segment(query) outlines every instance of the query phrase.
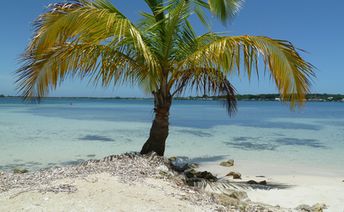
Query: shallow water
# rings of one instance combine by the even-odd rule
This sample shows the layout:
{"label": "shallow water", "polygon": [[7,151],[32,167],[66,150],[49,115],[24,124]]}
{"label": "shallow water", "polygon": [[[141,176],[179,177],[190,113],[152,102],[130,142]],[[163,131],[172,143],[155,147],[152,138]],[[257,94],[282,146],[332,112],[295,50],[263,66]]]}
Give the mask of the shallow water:
{"label": "shallow water", "polygon": [[[166,152],[167,156],[175,155],[191,157],[199,161],[215,161],[227,158],[234,158],[240,160],[280,164],[286,166],[301,165],[305,167],[324,168],[344,172],[344,103],[307,103],[305,107],[300,110],[290,111],[289,106],[276,102],[239,102],[239,111],[234,117],[229,118],[221,102],[213,101],[175,101],[171,113],[171,125]],[[92,158],[100,158],[108,155],[139,150],[147,137],[153,116],[152,100],[121,100],[99,99],[48,99],[38,104],[24,104],[20,99],[6,98],[0,98],[0,170],[7,170],[16,167],[23,167],[34,169],[50,166],[57,166],[75,163]]]}

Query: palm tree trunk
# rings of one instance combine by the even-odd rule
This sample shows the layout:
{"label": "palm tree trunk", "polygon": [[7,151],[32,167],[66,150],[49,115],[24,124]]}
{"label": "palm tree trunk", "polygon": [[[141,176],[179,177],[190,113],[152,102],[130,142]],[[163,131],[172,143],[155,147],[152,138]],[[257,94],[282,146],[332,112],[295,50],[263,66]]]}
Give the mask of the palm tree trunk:
{"label": "palm tree trunk", "polygon": [[163,156],[165,151],[165,145],[169,132],[169,113],[172,101],[172,97],[169,95],[166,97],[158,93],[154,93],[155,99],[155,118],[152,125],[149,138],[143,146],[141,152],[141,154],[147,154],[153,152],[157,153],[159,156]]}

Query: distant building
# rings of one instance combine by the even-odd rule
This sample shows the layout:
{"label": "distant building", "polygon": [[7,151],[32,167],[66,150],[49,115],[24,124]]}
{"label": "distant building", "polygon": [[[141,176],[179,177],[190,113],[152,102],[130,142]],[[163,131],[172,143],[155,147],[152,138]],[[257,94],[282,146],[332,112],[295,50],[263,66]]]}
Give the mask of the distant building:
{"label": "distant building", "polygon": [[281,99],[279,98],[275,98],[275,101],[281,101]]}

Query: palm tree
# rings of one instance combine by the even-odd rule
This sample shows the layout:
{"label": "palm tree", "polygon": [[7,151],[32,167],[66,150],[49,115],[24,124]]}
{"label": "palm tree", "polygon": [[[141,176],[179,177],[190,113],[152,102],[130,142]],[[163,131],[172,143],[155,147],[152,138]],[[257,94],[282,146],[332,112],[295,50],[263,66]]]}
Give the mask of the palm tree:
{"label": "palm tree", "polygon": [[[96,85],[100,84],[105,87],[126,83],[140,86],[147,92],[154,96],[154,106],[155,116],[148,139],[141,150],[142,155],[154,151],[159,155],[164,155],[166,140],[168,136],[169,122],[169,113],[173,98],[182,94],[187,90],[194,90],[213,95],[225,97],[229,114],[233,113],[236,109],[235,89],[228,79],[234,75],[242,75],[242,71],[250,78],[253,72],[258,75],[258,62],[262,61],[267,68],[279,91],[282,100],[290,102],[292,107],[296,105],[302,105],[306,95],[309,91],[310,79],[313,75],[312,65],[304,61],[290,42],[262,36],[232,36],[211,32],[209,25],[209,11],[224,22],[228,21],[238,10],[241,4],[241,0],[176,0],[172,1],[156,0],[145,0],[151,12],[141,12],[141,20],[137,23],[132,22],[107,0],[81,0],[68,3],[51,5],[47,11],[39,17],[35,23],[35,34],[32,40],[23,56],[22,66],[17,72],[18,77],[17,82],[19,91],[25,98],[42,97],[68,77],[87,79]],[[189,21],[193,14],[204,24],[209,27],[209,32],[198,37]]]}

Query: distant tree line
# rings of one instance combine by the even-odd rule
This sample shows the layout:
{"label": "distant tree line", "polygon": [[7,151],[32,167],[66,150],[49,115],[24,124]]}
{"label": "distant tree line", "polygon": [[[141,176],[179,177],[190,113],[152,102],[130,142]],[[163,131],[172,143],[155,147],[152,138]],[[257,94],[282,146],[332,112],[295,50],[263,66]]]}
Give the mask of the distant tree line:
{"label": "distant tree line", "polygon": [[[240,101],[276,101],[280,100],[280,95],[278,94],[245,94],[241,95],[236,95],[236,98]],[[309,101],[343,101],[344,103],[344,95],[340,94],[308,94],[305,98]],[[192,97],[193,96],[187,97],[182,97],[176,98],[182,100],[189,99],[187,100],[200,99],[205,99],[209,100],[213,99],[214,100],[226,98],[223,96],[210,96],[202,95],[204,96],[200,96]]]}
{"label": "distant tree line", "polygon": [[[240,101],[278,101],[281,95],[277,94],[245,94],[243,95],[236,95],[236,98]],[[344,102],[344,95],[340,94],[308,94],[306,97],[308,101],[340,101]],[[226,97],[218,96],[210,96],[204,95],[202,96],[177,97],[176,99],[181,100],[216,100],[223,99]],[[126,100],[134,99],[138,100],[139,99],[144,99],[146,98],[122,97],[107,97],[109,98],[103,97],[99,98],[93,97],[47,97],[50,98],[63,98],[84,99],[128,99]],[[0,98],[9,97],[19,97],[17,96],[6,96],[2,94],[0,94]]]}
{"label": "distant tree line", "polygon": [[[307,96],[306,94],[306,99],[312,101],[343,101],[344,99],[344,95],[338,94],[308,94]],[[281,97],[277,94],[265,94],[253,95],[247,94],[249,95],[237,95],[238,100],[277,100]]]}

